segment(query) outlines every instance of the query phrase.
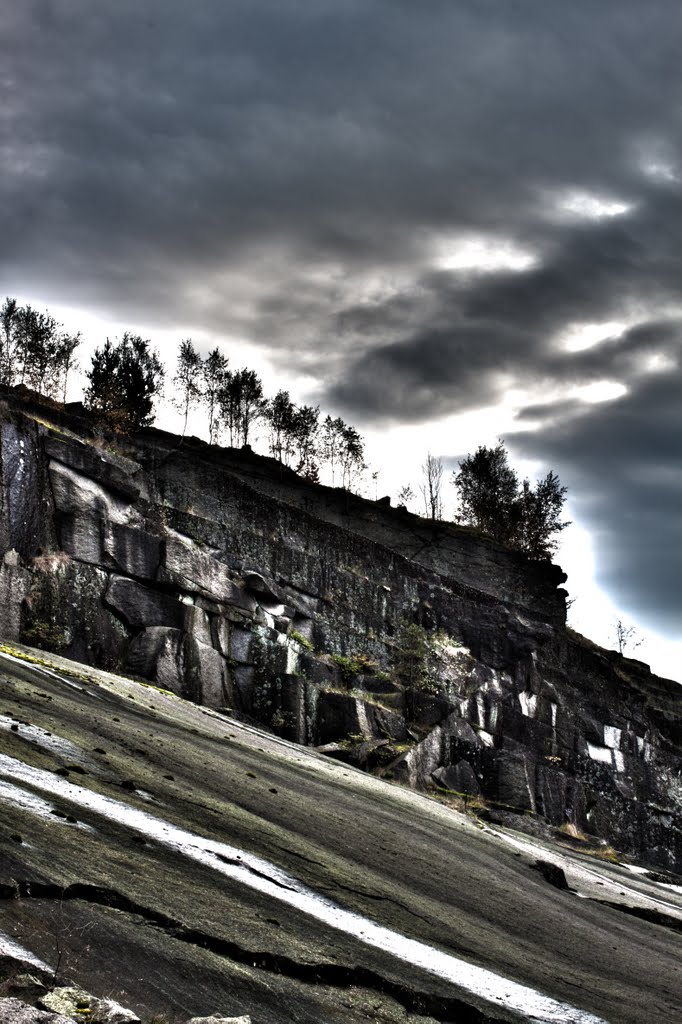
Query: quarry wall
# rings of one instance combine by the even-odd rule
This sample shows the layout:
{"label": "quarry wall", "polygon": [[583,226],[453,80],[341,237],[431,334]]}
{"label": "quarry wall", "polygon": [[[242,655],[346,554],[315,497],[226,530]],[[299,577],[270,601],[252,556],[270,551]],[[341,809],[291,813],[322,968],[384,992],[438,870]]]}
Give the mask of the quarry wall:
{"label": "quarry wall", "polygon": [[[0,635],[49,648],[81,661],[147,679],[188,699],[256,721],[284,736],[418,787],[463,793],[514,813],[592,834],[660,866],[682,870],[682,692],[677,684],[653,676],[645,665],[602,650],[565,629],[565,574],[550,563],[535,563],[471,533],[301,480],[271,460],[150,431],[122,445],[96,438],[87,420],[55,410],[42,409],[8,395],[1,412]],[[429,635],[429,687],[411,693],[396,679],[396,639],[404,622],[419,623]]]}

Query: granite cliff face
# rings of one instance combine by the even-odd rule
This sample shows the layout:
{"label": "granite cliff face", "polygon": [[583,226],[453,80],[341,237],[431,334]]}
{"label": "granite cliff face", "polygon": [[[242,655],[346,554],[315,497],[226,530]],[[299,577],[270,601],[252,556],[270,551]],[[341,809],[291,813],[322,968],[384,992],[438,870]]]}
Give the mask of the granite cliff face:
{"label": "granite cliff face", "polygon": [[[529,561],[462,529],[428,522],[384,504],[307,483],[269,459],[150,431],[125,444],[125,455],[97,445],[88,418],[36,406],[7,394],[2,417],[0,540],[0,635],[53,649],[79,661],[141,677],[197,703],[263,724],[280,735],[420,788],[436,787],[487,800],[492,816],[519,815],[593,835],[652,864],[682,871],[682,692],[675,683],[653,676],[645,665],[598,648],[565,628],[565,576],[557,566]],[[430,636],[428,658],[434,683],[429,692],[407,690],[396,681],[396,636],[403,622],[420,623]]]}

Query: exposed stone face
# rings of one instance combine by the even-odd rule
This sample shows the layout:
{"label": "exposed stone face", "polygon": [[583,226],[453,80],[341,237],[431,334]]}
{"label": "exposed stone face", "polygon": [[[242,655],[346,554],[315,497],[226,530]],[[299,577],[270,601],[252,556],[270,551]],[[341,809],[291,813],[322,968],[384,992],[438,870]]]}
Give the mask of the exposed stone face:
{"label": "exposed stone face", "polygon": [[8,998],[0,998],[0,1020],[5,1024],[72,1024],[72,1019],[60,1013],[38,1009],[13,996]]}
{"label": "exposed stone face", "polygon": [[161,556],[161,538],[143,530],[106,520],[102,532],[102,542],[103,554],[109,557],[113,568],[130,576],[154,580],[159,569]]}
{"label": "exposed stone face", "polygon": [[0,635],[9,640],[19,640],[21,633],[21,618],[22,606],[31,589],[31,574],[15,562],[14,557],[7,561],[8,551],[5,555],[5,559],[0,566]]}
{"label": "exposed stone face", "polygon": [[186,1024],[251,1024],[251,1017],[245,1015],[237,1017],[226,1017],[218,1015],[213,1015],[209,1017],[194,1017]]}
{"label": "exposed stone face", "polygon": [[44,438],[43,447],[47,456],[74,469],[89,479],[101,484],[107,491],[130,501],[136,501],[140,495],[140,485],[137,479],[140,472],[140,465],[133,461],[89,444],[74,442],[73,438],[66,442],[63,438],[48,435]]}
{"label": "exposed stone face", "polygon": [[110,578],[109,585],[104,598],[107,604],[114,609],[127,624],[133,628],[166,625],[181,629],[185,620],[185,608],[180,600],[171,594],[145,587],[129,578],[113,574]]}
{"label": "exposed stone face", "polygon": [[[246,715],[297,742],[326,747],[418,787],[438,786],[541,815],[557,826],[567,822],[664,866],[682,868],[682,723],[677,684],[654,678],[645,666],[600,649],[565,631],[564,577],[559,567],[536,563],[463,531],[309,484],[250,454],[213,451],[189,441],[178,451],[168,437],[152,431],[130,446],[129,458],[115,457],[35,422],[17,407],[2,420],[2,468],[0,626],[5,637],[16,639],[40,621],[50,636],[62,637],[64,653],[90,663],[117,666],[200,703]],[[422,624],[439,641],[432,667],[433,693],[405,693],[392,675],[395,632],[404,619]]]}
{"label": "exposed stone face", "polygon": [[162,687],[181,696],[184,688],[185,666],[184,635],[182,630],[164,626],[151,626],[146,628],[133,639],[128,649],[126,668],[134,674],[152,680]]}

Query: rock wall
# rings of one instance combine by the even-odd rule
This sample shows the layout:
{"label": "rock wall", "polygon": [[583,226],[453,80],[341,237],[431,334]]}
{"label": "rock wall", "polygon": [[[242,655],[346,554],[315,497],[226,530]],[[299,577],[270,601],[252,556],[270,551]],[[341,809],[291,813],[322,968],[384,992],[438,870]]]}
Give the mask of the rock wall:
{"label": "rock wall", "polygon": [[[125,456],[94,440],[89,422],[52,410],[42,412],[9,396],[1,416],[0,631],[4,637],[61,651],[77,660],[143,677],[182,696],[257,721],[283,735],[419,787],[437,786],[607,839],[619,849],[667,867],[682,869],[681,692],[676,684],[652,676],[647,667],[596,647],[565,629],[564,574],[554,565],[534,563],[459,528],[427,522],[395,509],[302,481],[270,460],[149,431],[126,445]],[[430,636],[431,693],[407,690],[395,680],[395,635],[404,621],[420,623]]]}

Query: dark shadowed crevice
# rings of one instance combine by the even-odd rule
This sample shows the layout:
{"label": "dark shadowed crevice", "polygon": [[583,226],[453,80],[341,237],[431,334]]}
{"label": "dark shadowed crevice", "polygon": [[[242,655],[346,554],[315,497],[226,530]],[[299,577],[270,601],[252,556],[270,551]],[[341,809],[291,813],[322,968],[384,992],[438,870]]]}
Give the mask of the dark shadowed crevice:
{"label": "dark shadowed crevice", "polygon": [[371,969],[359,966],[345,966],[327,963],[302,963],[284,955],[263,951],[246,949],[234,942],[187,927],[163,914],[137,903],[126,896],[106,887],[80,883],[62,887],[55,884],[23,880],[15,882],[0,884],[0,899],[26,899],[86,902],[141,917],[149,925],[161,929],[171,938],[194,945],[229,960],[310,985],[323,985],[345,989],[358,986],[395,999],[407,1012],[435,1017],[444,1024],[503,1024],[503,1019],[490,1016],[459,999],[442,997],[413,989],[383,977]]}
{"label": "dark shadowed crevice", "polygon": [[677,932],[682,932],[682,920],[678,919],[654,909],[629,905],[603,900],[594,900],[602,905],[653,924],[668,928]]}

